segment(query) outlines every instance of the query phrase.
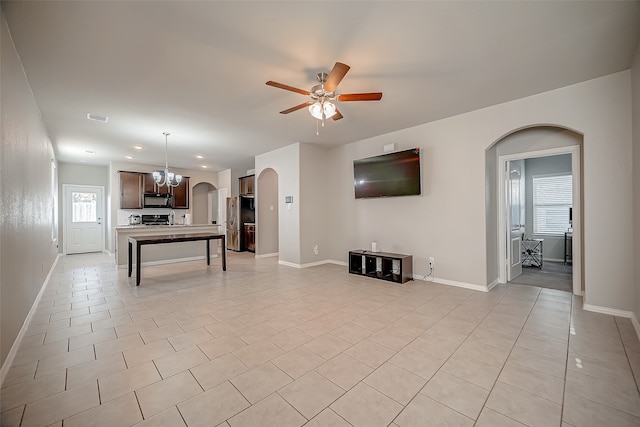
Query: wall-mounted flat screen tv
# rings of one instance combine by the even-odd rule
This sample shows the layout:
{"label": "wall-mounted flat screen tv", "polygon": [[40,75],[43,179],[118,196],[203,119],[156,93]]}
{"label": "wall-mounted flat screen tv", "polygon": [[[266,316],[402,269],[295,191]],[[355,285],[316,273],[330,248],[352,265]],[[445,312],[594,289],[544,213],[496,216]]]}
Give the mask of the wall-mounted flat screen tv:
{"label": "wall-mounted flat screen tv", "polygon": [[409,150],[401,151],[362,159],[354,160],[354,172],[355,198],[366,198],[421,195],[420,148],[415,148]]}

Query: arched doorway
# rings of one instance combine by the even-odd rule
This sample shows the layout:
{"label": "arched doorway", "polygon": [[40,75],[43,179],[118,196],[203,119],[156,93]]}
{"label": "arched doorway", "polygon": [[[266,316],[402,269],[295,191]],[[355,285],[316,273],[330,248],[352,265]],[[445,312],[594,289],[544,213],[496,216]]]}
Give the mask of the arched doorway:
{"label": "arched doorway", "polygon": [[256,233],[256,256],[260,257],[277,256],[279,252],[279,228],[278,183],[278,174],[273,168],[267,168],[260,173],[257,179],[256,207],[257,213],[256,218],[257,222]]}
{"label": "arched doorway", "polygon": [[[192,201],[191,205],[192,211],[192,224],[212,224],[212,213],[217,214],[217,196],[212,198],[212,194],[217,190],[214,186],[206,182],[201,182],[192,187]],[[213,198],[216,201],[212,201]]]}
{"label": "arched doorway", "polygon": [[[545,258],[549,261],[546,272],[553,268],[553,262],[562,261],[567,246],[567,236],[571,237],[569,251],[573,276],[566,290],[581,296],[583,290],[582,245],[582,217],[581,148],[584,135],[562,127],[544,125],[515,130],[496,141],[486,152],[487,198],[487,270],[489,279],[492,270],[498,277],[497,282],[505,283],[518,275],[521,261],[531,261],[531,252],[537,252],[538,257],[534,256],[538,268],[542,270]],[[546,232],[536,227],[531,184],[534,178],[543,181],[551,177],[565,174],[573,186],[571,201],[573,206],[572,223],[569,228],[554,232]],[[522,185],[514,192],[514,170],[522,171]],[[550,166],[562,158],[570,165],[559,171]],[[523,206],[512,202],[513,194],[526,193],[520,197]],[[542,242],[533,249],[526,246]],[[497,231],[493,239],[491,229]],[[567,208],[565,214],[570,215],[571,210]],[[514,214],[518,220],[512,221]]]}

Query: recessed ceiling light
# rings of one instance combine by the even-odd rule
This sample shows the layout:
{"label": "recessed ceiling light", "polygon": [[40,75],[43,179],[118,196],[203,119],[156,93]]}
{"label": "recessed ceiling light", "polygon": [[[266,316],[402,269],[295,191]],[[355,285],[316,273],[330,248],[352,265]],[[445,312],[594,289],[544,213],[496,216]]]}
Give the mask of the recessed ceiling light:
{"label": "recessed ceiling light", "polygon": [[206,165],[201,165],[201,168],[206,169],[209,167]]}
{"label": "recessed ceiling light", "polygon": [[137,150],[141,150],[144,148],[141,146],[137,145],[133,147],[133,148]]}
{"label": "recessed ceiling light", "polygon": [[96,152],[92,150],[86,150],[84,151],[88,154],[96,154]]}
{"label": "recessed ceiling light", "polygon": [[105,123],[108,122],[108,117],[104,115],[97,114],[88,112],[86,116],[88,120],[98,121],[101,122]]}
{"label": "recessed ceiling light", "polygon": [[134,157],[129,155],[128,155],[126,156],[125,157],[125,158],[130,160],[134,159]]}
{"label": "recessed ceiling light", "polygon": [[199,155],[194,156],[198,159],[203,159],[204,157],[205,156]]}

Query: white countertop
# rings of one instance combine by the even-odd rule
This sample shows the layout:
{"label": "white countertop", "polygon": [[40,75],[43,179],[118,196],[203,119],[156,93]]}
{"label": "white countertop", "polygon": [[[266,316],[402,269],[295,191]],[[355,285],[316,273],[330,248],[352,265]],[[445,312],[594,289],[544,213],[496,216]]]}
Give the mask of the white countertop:
{"label": "white countertop", "polygon": [[149,225],[138,224],[134,225],[120,225],[116,226],[116,230],[142,229],[147,230],[171,229],[182,228],[209,227],[219,227],[221,224],[195,224],[185,225],[181,224],[169,225]]}

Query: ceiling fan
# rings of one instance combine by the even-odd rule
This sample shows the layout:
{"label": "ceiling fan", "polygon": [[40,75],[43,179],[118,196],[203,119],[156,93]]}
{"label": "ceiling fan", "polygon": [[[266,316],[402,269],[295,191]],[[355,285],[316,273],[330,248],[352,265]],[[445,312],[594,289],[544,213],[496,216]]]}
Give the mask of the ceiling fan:
{"label": "ceiling fan", "polygon": [[379,101],[383,97],[381,92],[347,94],[337,94],[336,91],[338,85],[351,67],[343,63],[337,61],[329,74],[323,72],[316,74],[319,84],[314,86],[308,91],[273,81],[266,81],[267,85],[309,96],[310,100],[280,112],[282,114],[286,114],[308,107],[310,114],[317,119],[322,121],[324,126],[324,120],[330,118],[334,120],[341,120],[343,116],[334,104],[335,101],[345,102],[354,101]]}

